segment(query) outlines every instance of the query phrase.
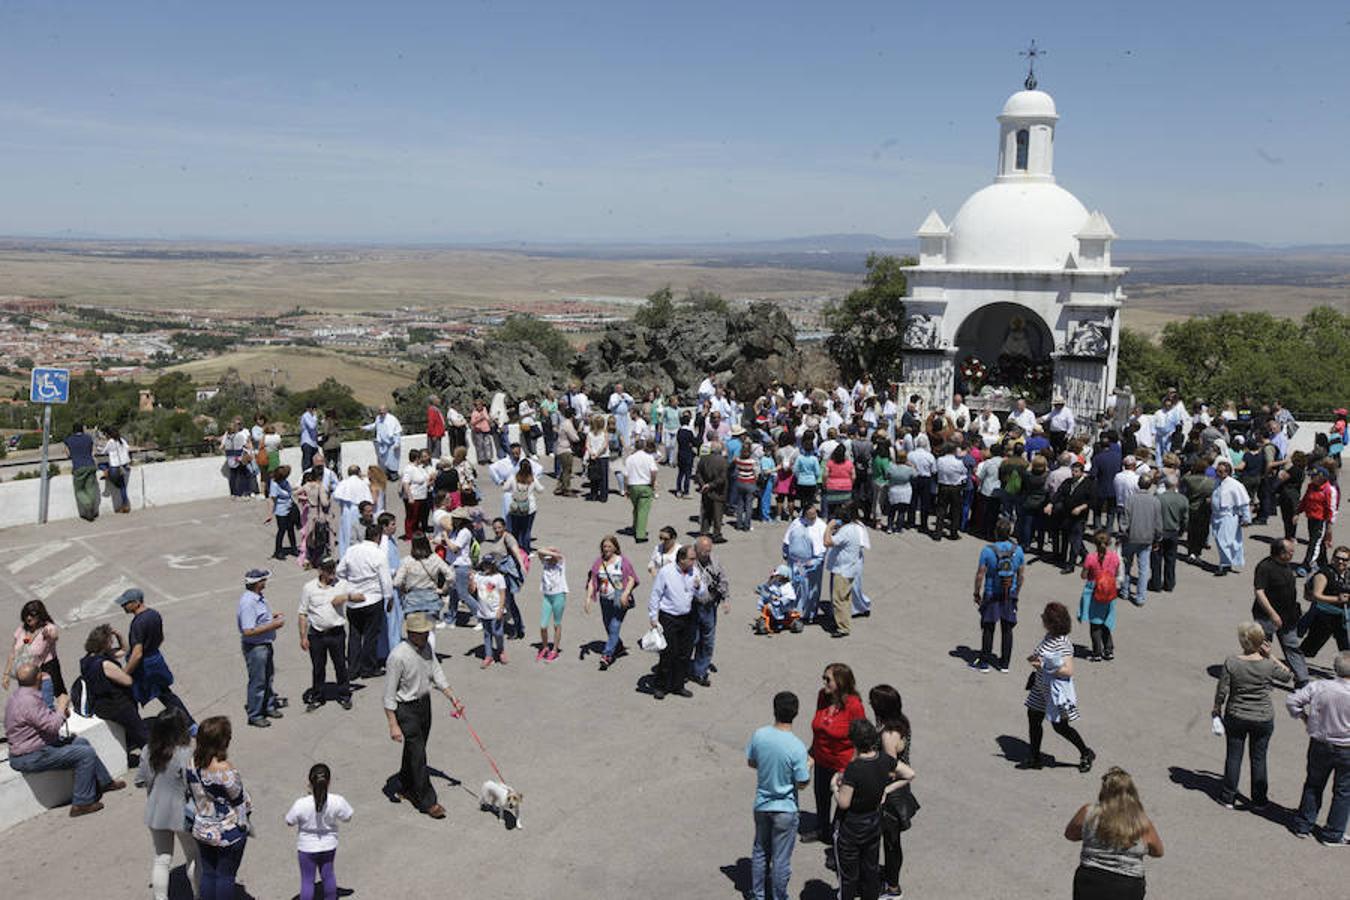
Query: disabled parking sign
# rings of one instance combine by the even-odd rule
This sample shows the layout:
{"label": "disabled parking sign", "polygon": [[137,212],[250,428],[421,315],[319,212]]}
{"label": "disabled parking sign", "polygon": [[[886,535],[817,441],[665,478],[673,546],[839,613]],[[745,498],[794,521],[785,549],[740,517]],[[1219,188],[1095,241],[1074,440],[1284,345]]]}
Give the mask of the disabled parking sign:
{"label": "disabled parking sign", "polygon": [[31,372],[30,402],[49,404],[66,404],[69,398],[69,370],[60,368],[43,368],[35,367]]}

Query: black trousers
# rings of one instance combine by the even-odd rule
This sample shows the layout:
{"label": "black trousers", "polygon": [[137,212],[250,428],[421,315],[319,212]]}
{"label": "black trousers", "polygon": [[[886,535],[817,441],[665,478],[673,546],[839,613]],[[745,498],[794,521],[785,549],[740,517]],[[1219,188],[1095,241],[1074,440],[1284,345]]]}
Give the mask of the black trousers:
{"label": "black trousers", "polygon": [[325,683],[326,661],[332,660],[339,696],[345,698],[349,697],[351,692],[345,653],[346,633],[345,627],[340,626],[320,632],[311,628],[308,633],[309,651],[312,668],[312,677],[310,699],[316,702],[324,700],[323,688]]}
{"label": "black trousers", "polygon": [[419,811],[425,811],[437,803],[437,795],[429,777],[426,749],[432,719],[430,695],[426,695],[414,701],[398,703],[395,712],[397,723],[403,735],[401,765],[399,776],[402,792]]}
{"label": "black trousers", "polygon": [[888,825],[883,817],[882,830],[882,836],[883,860],[881,868],[881,876],[883,885],[894,887],[900,886],[900,874],[903,863],[902,833],[897,824]]}
{"label": "black trousers", "polygon": [[1149,590],[1171,592],[1176,586],[1176,562],[1178,553],[1179,535],[1161,537],[1150,557],[1150,573]]}
{"label": "black trousers", "polygon": [[1310,518],[1307,519],[1308,537],[1307,549],[1302,565],[1311,574],[1319,568],[1325,550],[1324,543],[1327,527],[1327,521]]}
{"label": "black trousers", "polygon": [[822,843],[831,844],[833,837],[833,819],[831,811],[833,796],[831,785],[832,778],[839,771],[817,764],[814,768],[813,788],[816,814],[817,836]]}
{"label": "black trousers", "polygon": [[1060,529],[1057,533],[1057,557],[1065,567],[1076,566],[1080,559],[1085,557],[1083,537],[1085,524],[1085,519],[1081,517],[1067,516],[1061,522]]}
{"label": "black trousers", "polygon": [[1114,657],[1114,646],[1112,632],[1106,625],[1093,623],[1090,627],[1090,631],[1093,654],[1097,656]]}
{"label": "black trousers", "polygon": [[296,530],[299,518],[297,510],[293,507],[283,516],[275,517],[276,531],[274,553],[274,557],[283,557],[283,536],[287,537],[291,551],[298,553]]}
{"label": "black trousers", "polygon": [[92,711],[98,718],[121,725],[125,731],[126,745],[128,753],[134,752],[145,746],[148,741],[148,731],[140,715],[139,708],[134,700],[119,695],[115,697],[99,697],[92,702]]}
{"label": "black trousers", "polygon": [[[1045,713],[1039,710],[1028,709],[1029,739],[1032,757],[1039,756],[1043,737],[1043,729]],[[1066,721],[1062,719],[1052,724],[1054,731],[1068,741],[1079,751],[1081,755],[1086,755],[1088,748],[1077,731]]]}
{"label": "black trousers", "polygon": [[1350,649],[1350,634],[1343,616],[1339,614],[1329,614],[1318,609],[1313,611],[1308,629],[1301,646],[1305,658],[1311,659],[1318,654],[1329,638],[1334,640],[1339,651]]}
{"label": "black trousers", "polygon": [[[1013,648],[1013,635],[1016,624],[1001,618],[1001,638],[1000,655],[998,659],[998,665],[1005,669],[1009,667]],[[993,638],[996,622],[981,622],[981,658],[987,661],[992,659]]]}
{"label": "black trousers", "polygon": [[663,631],[667,646],[660,654],[656,675],[655,686],[668,692],[674,692],[684,689],[692,647],[693,614],[675,615],[660,611],[658,621]]}
{"label": "black trousers", "polygon": [[945,527],[950,538],[958,538],[963,502],[963,485],[953,485],[939,484],[937,498],[937,517],[935,525],[935,534],[940,536]]}
{"label": "black trousers", "polygon": [[1202,553],[1209,536],[1211,511],[1207,500],[1200,509],[1190,511],[1188,515],[1186,544],[1189,554],[1197,557]]}
{"label": "black trousers", "polygon": [[[911,504],[911,509],[917,512],[917,525],[920,530],[925,532],[929,531],[929,520],[933,509],[932,476],[916,476],[913,480],[913,496]],[[908,524],[913,525],[915,521],[911,520]]]}
{"label": "black trousers", "polygon": [[1075,872],[1073,887],[1073,900],[1142,900],[1145,896],[1145,880],[1089,866],[1080,865]]}
{"label": "black trousers", "polygon": [[347,615],[350,628],[347,645],[347,664],[350,679],[374,676],[378,671],[379,666],[377,657],[379,637],[384,628],[385,620],[383,600],[363,607],[348,607]]}
{"label": "black trousers", "polygon": [[843,900],[877,900],[880,894],[880,867],[881,827],[879,810],[868,813],[846,813],[840,818],[835,837],[835,854],[840,884],[839,897]]}

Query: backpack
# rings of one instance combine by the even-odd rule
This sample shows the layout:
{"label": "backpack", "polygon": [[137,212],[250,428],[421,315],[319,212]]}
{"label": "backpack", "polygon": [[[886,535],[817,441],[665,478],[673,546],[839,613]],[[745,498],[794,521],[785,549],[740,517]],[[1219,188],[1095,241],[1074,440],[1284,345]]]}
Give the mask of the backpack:
{"label": "backpack", "polygon": [[87,718],[92,717],[92,698],[82,677],[77,677],[71,685],[69,690],[70,706],[71,713]]}
{"label": "backpack", "polygon": [[1009,495],[1019,495],[1022,484],[1022,466],[1011,466],[1006,482],[1003,486],[1004,492]]}
{"label": "backpack", "polygon": [[470,559],[473,566],[477,566],[482,556],[482,551],[481,544],[476,536],[471,538],[470,549]]}
{"label": "backpack", "polygon": [[509,507],[509,513],[515,515],[529,515],[529,509],[530,487],[527,486],[523,488],[519,487],[512,491]]}
{"label": "backpack", "polygon": [[1115,575],[1107,571],[1104,564],[1098,570],[1095,577],[1093,587],[1093,600],[1099,603],[1109,603],[1115,599],[1119,591]]}
{"label": "backpack", "polygon": [[993,599],[1003,601],[1012,599],[1015,595],[1016,568],[1014,559],[1015,551],[1015,545],[1009,543],[1005,547],[998,544],[990,545],[995,553],[995,561],[993,573]]}

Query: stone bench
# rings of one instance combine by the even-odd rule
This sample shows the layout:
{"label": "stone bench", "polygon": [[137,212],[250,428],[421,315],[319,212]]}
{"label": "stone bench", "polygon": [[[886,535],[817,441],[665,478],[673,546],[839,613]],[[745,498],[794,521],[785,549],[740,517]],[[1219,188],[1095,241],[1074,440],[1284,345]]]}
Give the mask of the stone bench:
{"label": "stone bench", "polygon": [[[0,832],[46,811],[46,810],[71,803],[74,784],[74,770],[58,770],[24,774],[13,770],[8,763],[8,744],[0,745],[7,753],[0,763]],[[93,746],[103,764],[115,778],[126,771],[127,757],[124,728],[100,719],[71,715],[68,721],[69,732],[86,740]]]}

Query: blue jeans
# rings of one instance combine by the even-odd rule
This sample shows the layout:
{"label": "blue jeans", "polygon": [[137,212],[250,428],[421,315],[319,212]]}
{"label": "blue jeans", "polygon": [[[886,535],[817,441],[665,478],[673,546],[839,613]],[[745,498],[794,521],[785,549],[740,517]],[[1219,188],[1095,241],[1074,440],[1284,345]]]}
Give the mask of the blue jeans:
{"label": "blue jeans", "polygon": [[755,839],[751,860],[751,895],[754,900],[765,900],[766,867],[770,873],[772,888],[772,900],[787,900],[791,856],[794,848],[799,819],[798,811],[782,812],[754,811]]}
{"label": "blue jeans", "polygon": [[[1148,585],[1151,575],[1150,561],[1151,553],[1151,544],[1126,542],[1122,546],[1122,583],[1121,588],[1126,597],[1139,606],[1145,605]],[[1136,559],[1138,566],[1136,575],[1131,575]],[[1130,589],[1133,580],[1133,590]]]}
{"label": "blue jeans", "polygon": [[535,519],[536,513],[509,513],[507,517],[508,521],[508,530],[516,540],[524,552],[528,554],[532,552],[532,531]]}
{"label": "blue jeans", "polygon": [[44,771],[67,769],[74,769],[74,785],[71,802],[75,805],[89,805],[97,800],[99,788],[110,783],[113,779],[90,743],[84,737],[76,737],[71,743],[60,746],[47,746],[31,752],[10,757],[9,762],[12,769],[21,773],[34,773]]}
{"label": "blue jeans", "polygon": [[477,605],[472,601],[468,586],[468,578],[471,570],[471,566],[454,566],[452,570],[454,577],[454,587],[449,595],[446,621],[452,625],[456,624],[460,605],[462,601],[472,615]]}
{"label": "blue jeans", "polygon": [[479,618],[483,626],[482,630],[484,650],[484,659],[499,657],[504,651],[504,620],[500,618]]}
{"label": "blue jeans", "polygon": [[264,718],[267,711],[275,705],[275,697],[272,690],[273,670],[273,644],[269,642],[257,644],[243,644],[242,648],[247,671],[246,711],[248,719],[252,721]]}
{"label": "blue jeans", "polygon": [[737,530],[746,531],[750,530],[755,497],[756,486],[752,483],[746,484],[737,481],[732,483],[731,494],[732,507],[735,515]]}
{"label": "blue jeans", "polygon": [[613,658],[621,641],[621,629],[624,618],[628,611],[619,601],[617,596],[613,597],[602,593],[599,597],[602,618],[607,637],[602,655],[607,658]]}
{"label": "blue jeans", "polygon": [[247,838],[243,838],[229,846],[216,846],[198,842],[201,870],[199,900],[234,900],[236,893],[236,875],[242,860]]}
{"label": "blue jeans", "polygon": [[693,619],[692,639],[693,651],[692,676],[697,679],[705,678],[711,666],[714,649],[718,609],[719,604],[695,602],[692,607]]}
{"label": "blue jeans", "polygon": [[1323,832],[1323,839],[1330,844],[1343,839],[1350,814],[1350,747],[1338,747],[1319,740],[1310,740],[1307,755],[1306,777],[1300,805],[1293,824],[1295,832],[1308,833],[1312,831],[1322,804],[1322,794],[1329,778],[1334,775],[1332,801]]}

